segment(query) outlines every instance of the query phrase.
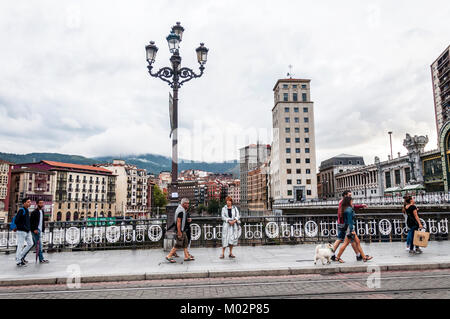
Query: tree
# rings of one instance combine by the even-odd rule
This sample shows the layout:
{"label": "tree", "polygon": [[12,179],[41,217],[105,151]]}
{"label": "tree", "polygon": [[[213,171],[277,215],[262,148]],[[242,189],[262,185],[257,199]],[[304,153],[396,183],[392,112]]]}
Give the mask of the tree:
{"label": "tree", "polygon": [[160,186],[156,185],[155,184],[153,192],[154,202],[155,206],[158,207],[162,208],[166,206],[168,203],[167,197],[166,196],[159,187]]}
{"label": "tree", "polygon": [[207,209],[205,205],[203,204],[199,204],[197,209],[200,214],[204,211],[208,210]]}
{"label": "tree", "polygon": [[217,214],[218,210],[220,206],[220,204],[218,200],[213,199],[209,201],[208,204],[207,210],[210,215]]}

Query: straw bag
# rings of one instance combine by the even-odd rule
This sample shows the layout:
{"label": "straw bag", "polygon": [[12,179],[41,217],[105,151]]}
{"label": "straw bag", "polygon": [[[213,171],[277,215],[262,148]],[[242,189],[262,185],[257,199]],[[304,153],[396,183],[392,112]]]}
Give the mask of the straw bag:
{"label": "straw bag", "polygon": [[429,239],[430,233],[423,230],[418,230],[414,232],[414,239],[413,243],[415,246],[422,247],[427,247]]}

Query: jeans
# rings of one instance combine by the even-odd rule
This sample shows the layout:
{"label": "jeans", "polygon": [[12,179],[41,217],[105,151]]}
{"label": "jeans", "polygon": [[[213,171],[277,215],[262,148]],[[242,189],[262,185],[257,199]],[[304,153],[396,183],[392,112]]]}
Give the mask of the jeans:
{"label": "jeans", "polygon": [[417,229],[418,231],[418,226],[413,226],[409,229],[407,237],[407,247],[408,245],[410,250],[414,250],[413,239],[414,241],[414,233]]}
{"label": "jeans", "polygon": [[33,247],[35,247],[39,241],[39,250],[38,254],[39,260],[40,262],[44,260],[42,248],[41,232],[39,231],[38,230],[38,234],[32,233],[32,234],[34,245]]}
{"label": "jeans", "polygon": [[[16,259],[16,263],[20,263],[22,258],[24,258],[33,245],[33,241],[32,239],[31,232],[19,231],[17,231],[17,240]],[[25,242],[26,243],[26,247],[24,247]]]}

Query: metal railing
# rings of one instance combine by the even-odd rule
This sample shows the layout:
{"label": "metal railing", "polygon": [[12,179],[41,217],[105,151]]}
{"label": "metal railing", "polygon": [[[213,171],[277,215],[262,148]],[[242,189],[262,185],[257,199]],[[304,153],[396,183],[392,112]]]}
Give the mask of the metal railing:
{"label": "metal railing", "polygon": [[[399,195],[392,196],[372,196],[365,198],[358,197],[353,199],[354,204],[366,204],[369,206],[401,206],[404,202],[403,196]],[[436,206],[444,204],[450,204],[450,193],[429,193],[425,194],[413,195],[415,203],[419,205]],[[277,203],[272,205],[275,209],[286,208],[313,207],[337,207],[339,203],[339,200],[321,200],[319,201],[314,201],[291,203]]]}
{"label": "metal railing", "polygon": [[[42,237],[44,249],[48,251],[73,250],[95,250],[133,248],[163,248],[166,231],[166,218],[155,218],[153,219],[128,219],[105,222],[82,221],[74,222],[57,222],[49,223]],[[337,235],[337,228],[336,215],[261,216],[253,217],[242,217],[239,226],[239,245],[250,246],[265,245],[298,244],[324,242],[331,242],[335,240]],[[355,230],[362,241],[369,242],[381,242],[404,241],[407,235],[407,229],[403,215],[397,212],[377,214],[362,213],[357,215]],[[222,243],[222,237],[223,223],[220,217],[198,217],[193,219],[190,227],[192,239],[191,247],[220,247]],[[450,212],[443,213],[420,213],[422,223],[430,233],[432,240],[448,240],[448,221],[450,217]],[[9,230],[9,224],[0,224],[0,251],[10,252],[15,250],[17,243],[17,233]]]}

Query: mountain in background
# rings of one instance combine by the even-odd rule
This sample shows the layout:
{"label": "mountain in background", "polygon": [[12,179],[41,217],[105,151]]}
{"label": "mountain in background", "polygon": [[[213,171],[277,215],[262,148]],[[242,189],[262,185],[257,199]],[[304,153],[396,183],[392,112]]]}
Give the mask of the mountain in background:
{"label": "mountain in background", "polygon": [[[161,171],[171,171],[171,158],[159,155],[150,154],[138,155],[129,155],[117,157],[111,156],[88,158],[82,156],[53,153],[32,153],[23,155],[4,153],[0,153],[0,159],[14,163],[27,163],[38,162],[42,160],[56,161],[61,162],[77,164],[90,165],[101,163],[110,163],[115,159],[125,160],[129,164],[136,165],[138,168],[145,169],[150,173],[158,175]],[[195,169],[215,173],[232,173],[234,177],[239,178],[239,165],[238,161],[220,162],[211,162],[213,163],[191,161],[187,160],[180,160],[179,165],[179,170]]]}

